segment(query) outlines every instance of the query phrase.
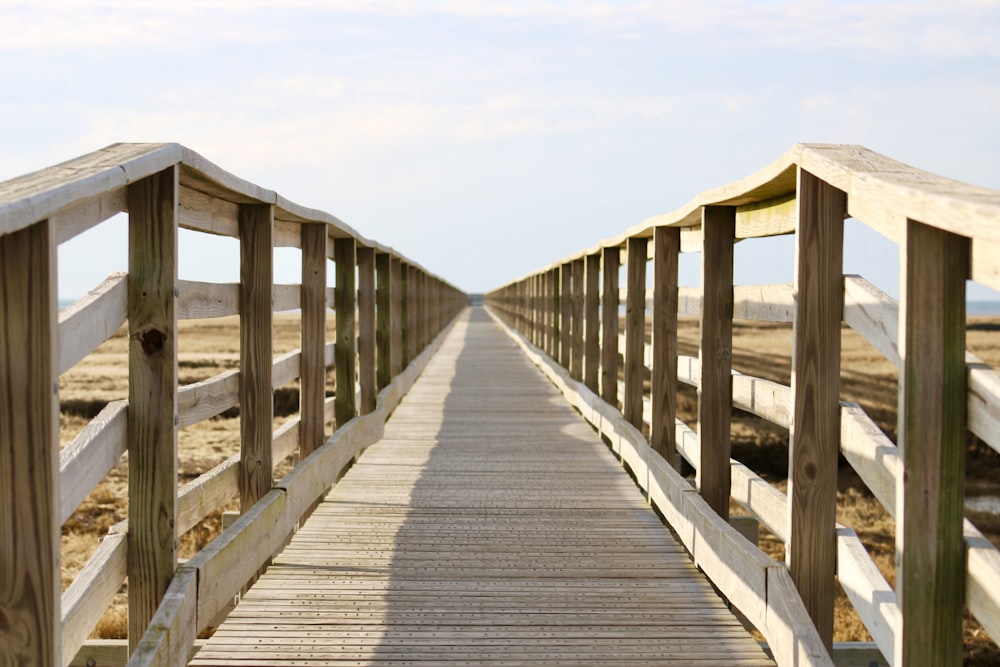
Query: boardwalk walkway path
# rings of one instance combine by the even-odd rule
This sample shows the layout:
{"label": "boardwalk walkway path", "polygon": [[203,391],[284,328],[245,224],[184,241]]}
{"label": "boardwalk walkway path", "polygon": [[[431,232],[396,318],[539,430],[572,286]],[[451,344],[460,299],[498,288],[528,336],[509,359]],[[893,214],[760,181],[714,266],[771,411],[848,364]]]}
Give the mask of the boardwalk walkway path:
{"label": "boardwalk walkway path", "polygon": [[463,314],[429,366],[386,425],[385,438],[362,455],[197,656],[194,665],[583,665],[772,665],[763,652],[728,611],[653,512],[608,449],[481,308]]}

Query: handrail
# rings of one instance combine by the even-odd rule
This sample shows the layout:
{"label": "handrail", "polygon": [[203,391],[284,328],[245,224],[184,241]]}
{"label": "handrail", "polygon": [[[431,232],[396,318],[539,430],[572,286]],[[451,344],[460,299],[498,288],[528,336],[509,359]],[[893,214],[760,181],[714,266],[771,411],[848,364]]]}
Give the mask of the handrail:
{"label": "handrail", "polygon": [[[487,294],[489,308],[524,337],[521,342],[572,401],[606,436],[714,583],[767,638],[780,664],[800,664],[792,646],[832,645],[834,579],[838,579],[887,660],[894,665],[961,664],[964,603],[994,637],[1000,636],[1000,553],[963,517],[965,428],[1000,452],[1000,373],[965,352],[965,279],[1000,289],[1000,193],[932,175],[857,146],[796,145],[770,166],[736,183],[702,193],[677,211],[653,217],[621,234],[548,265]],[[900,368],[899,450],[858,405],[841,401],[839,387],[840,329],[845,322]],[[898,564],[896,591],[882,577],[853,530],[835,521],[837,456],[841,451],[896,520]],[[772,599],[762,587],[751,594],[731,574],[743,571],[747,558],[715,520],[728,518],[729,499],[736,500],[786,543],[788,565],[767,572],[791,574],[791,594]],[[732,318],[794,322],[791,387],[745,375],[732,368]],[[729,423],[733,407],[747,411],[791,430],[788,497],[730,456]],[[860,277],[842,275],[843,220],[854,217],[901,245],[903,296],[899,303]],[[794,233],[797,239],[794,285],[742,286],[732,284],[733,244],[740,239]],[[676,419],[676,382],[691,384],[699,389],[697,432]],[[678,355],[678,312],[701,317],[699,357]],[[702,286],[698,289],[678,287],[678,254],[690,251],[702,252]],[[692,489],[673,475],[679,454],[697,470],[697,487],[712,516],[690,507]],[[807,628],[767,622],[799,605],[814,622]],[[624,333],[619,333],[619,307],[625,306]],[[620,264],[625,263],[626,284],[619,289]],[[645,276],[649,259],[654,264],[651,284]],[[812,655],[819,665],[830,658]]]}
{"label": "handrail", "polygon": [[[0,663],[68,665],[127,576],[129,587],[129,638],[133,664],[186,662],[197,635],[266,562],[350,459],[378,437],[383,422],[422,368],[441,333],[468,300],[463,293],[391,248],[364,237],[330,214],[306,208],[229,173],[179,144],[117,144],[74,160],[0,184],[0,571]],[[129,328],[129,398],[109,404],[61,453],[58,430],[58,378],[127,323]],[[127,451],[129,455],[129,518],[114,529],[60,600],[59,527]],[[58,245],[124,211],[129,217],[129,272],[110,277],[85,298],[58,315],[55,284]],[[177,387],[177,320],[238,315],[241,323],[240,367],[191,385]],[[240,404],[241,452],[178,489],[177,431],[215,416]],[[225,285],[177,280],[177,228],[240,239],[241,282]],[[244,516],[194,558],[178,569],[175,538],[236,496]],[[273,358],[272,312],[290,309],[301,311],[302,344],[298,350]],[[273,284],[273,248],[281,246],[302,248],[302,285]],[[273,389],[295,380],[300,382],[300,413],[272,433]],[[297,449],[301,462],[277,484],[272,483],[272,468]],[[337,341],[326,342],[327,310],[336,312]],[[334,367],[338,391],[327,399],[326,373]],[[336,288],[326,287],[329,260],[336,266]]]}

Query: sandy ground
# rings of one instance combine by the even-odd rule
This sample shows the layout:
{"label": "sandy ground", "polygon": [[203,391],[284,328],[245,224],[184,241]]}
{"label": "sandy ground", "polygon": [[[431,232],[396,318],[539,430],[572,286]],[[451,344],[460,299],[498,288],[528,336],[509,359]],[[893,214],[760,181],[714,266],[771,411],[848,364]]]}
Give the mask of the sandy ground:
{"label": "sandy ground", "polygon": [[[121,333],[107,342],[61,378],[61,440],[66,445],[107,402],[127,397],[127,345]],[[62,527],[62,588],[69,585],[110,526],[127,517],[127,460],[121,462]],[[847,328],[842,335],[842,399],[859,402],[890,437],[895,438],[897,371],[875,349]],[[181,385],[196,382],[239,366],[239,327],[237,318],[182,322],[179,329],[179,373]],[[894,582],[894,524],[845,462],[841,462],[837,520],[856,529],[888,581]],[[734,326],[734,368],[744,373],[788,384],[790,380],[791,325],[738,322]],[[787,431],[750,415],[736,413],[733,425],[733,455],[783,490],[787,467]],[[182,430],[179,437],[181,485],[238,452],[239,445],[239,418],[228,412],[221,417]],[[972,491],[1000,496],[1000,457],[987,447],[970,438],[967,461],[968,486]],[[1000,367],[1000,318],[970,318],[967,347],[994,367]],[[967,663],[971,665],[1000,664],[1000,650],[973,620],[966,620]],[[180,540],[179,557],[189,558],[220,531],[222,510],[236,508],[235,502],[214,513]],[[124,589],[98,625],[92,637],[121,638],[127,634]],[[870,640],[843,594],[838,601],[836,641]],[[299,321],[296,315],[276,315],[273,331],[276,355],[299,347]],[[291,385],[276,392],[275,427],[297,411],[297,386]],[[680,322],[681,354],[697,355],[698,320],[684,319]],[[990,514],[969,511],[969,518],[1000,546],[1000,517]],[[678,415],[692,425],[696,420],[696,393],[683,385],[678,396]],[[765,532],[760,539],[762,548],[776,558],[783,559],[783,545]]]}

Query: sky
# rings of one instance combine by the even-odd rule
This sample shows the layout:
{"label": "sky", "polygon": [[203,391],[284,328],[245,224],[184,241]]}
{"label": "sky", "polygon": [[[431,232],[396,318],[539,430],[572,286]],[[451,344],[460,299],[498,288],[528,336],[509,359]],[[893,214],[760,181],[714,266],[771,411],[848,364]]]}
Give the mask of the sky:
{"label": "sky", "polygon": [[[703,191],[736,181],[766,166],[798,142],[856,143],[925,170],[1000,190],[1000,0],[882,1],[789,0],[739,1],[436,0],[0,0],[0,181],[122,141],[182,143],[228,171],[309,207],[328,211],[365,235],[392,247],[467,292],[485,291],[681,205]],[[75,239],[60,250],[60,297],[79,296],[127,263],[122,221]],[[237,242],[188,233],[181,236],[181,279],[237,281]],[[848,226],[845,271],[863,274],[896,295],[896,246],[853,222]],[[735,278],[742,283],[790,282],[794,271],[789,239],[739,243]],[[276,254],[276,281],[298,282],[297,250]],[[697,284],[697,256],[682,261],[682,284]],[[969,298],[1000,299],[993,291],[973,289]]]}

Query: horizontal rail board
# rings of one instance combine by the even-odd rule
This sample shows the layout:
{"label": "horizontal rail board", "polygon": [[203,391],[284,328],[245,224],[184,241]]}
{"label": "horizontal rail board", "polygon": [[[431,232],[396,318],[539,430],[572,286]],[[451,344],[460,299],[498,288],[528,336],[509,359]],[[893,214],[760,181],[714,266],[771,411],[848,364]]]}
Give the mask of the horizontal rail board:
{"label": "horizontal rail board", "polygon": [[65,373],[105,341],[117,332],[126,321],[127,287],[127,274],[117,273],[109,276],[97,287],[81,300],[62,310],[59,314],[59,374]]}
{"label": "horizontal rail board", "polygon": [[103,538],[97,549],[69,587],[62,596],[62,664],[69,664],[108,607],[126,579],[127,555],[127,535],[123,533],[111,533]]}
{"label": "horizontal rail board", "polygon": [[119,461],[127,449],[127,402],[115,401],[107,405],[78,435],[60,454],[60,524],[64,524],[95,487]]}
{"label": "horizontal rail board", "polygon": [[177,319],[182,320],[225,317],[239,314],[239,297],[240,287],[238,283],[213,283],[178,280],[179,297],[177,301]]}

